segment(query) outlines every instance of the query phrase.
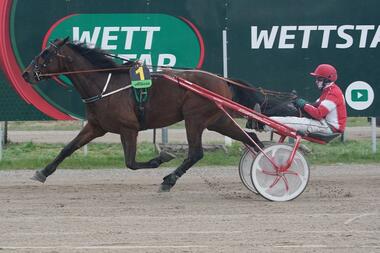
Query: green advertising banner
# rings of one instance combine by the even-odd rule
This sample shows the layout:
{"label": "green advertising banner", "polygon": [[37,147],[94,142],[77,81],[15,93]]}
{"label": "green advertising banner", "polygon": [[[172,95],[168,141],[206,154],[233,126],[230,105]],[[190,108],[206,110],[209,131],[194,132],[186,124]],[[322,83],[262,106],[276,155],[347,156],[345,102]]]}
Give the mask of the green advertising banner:
{"label": "green advertising banner", "polygon": [[[378,13],[380,2],[375,0],[357,1],[338,0],[320,1],[308,1],[290,0],[282,1],[272,0],[262,1],[240,0],[229,2],[227,14],[228,18],[228,24],[229,74],[266,88],[284,91],[296,90],[299,95],[311,101],[319,97],[319,92],[314,84],[314,79],[309,75],[320,63],[329,63],[336,67],[338,72],[338,78],[337,83],[345,94],[349,116],[380,116],[380,99],[376,99],[376,94],[380,97],[380,78],[378,67],[380,56],[380,21]],[[241,15],[242,6],[253,15]]]}
{"label": "green advertising banner", "polygon": [[1,96],[0,105],[1,106],[0,110],[1,114],[0,116],[0,120],[14,121],[21,120],[30,121],[38,119],[41,120],[46,120],[50,118],[43,114],[33,106],[29,104],[19,97],[16,91],[8,84],[4,74],[1,70],[0,72],[0,92]]}
{"label": "green advertising banner", "polygon": [[16,120],[67,119],[84,118],[84,106],[79,96],[64,76],[32,86],[26,83],[21,76],[22,71],[37,54],[52,40],[69,36],[71,40],[100,48],[120,57],[140,60],[154,71],[158,65],[182,68],[198,68],[222,75],[223,69],[222,31],[227,30],[228,76],[270,89],[284,91],[296,90],[301,97],[312,100],[318,97],[319,92],[309,74],[319,63],[330,63],[338,69],[338,83],[345,94],[349,116],[379,116],[380,77],[377,70],[378,60],[380,56],[380,21],[377,14],[380,4],[375,0],[325,0],[321,1],[277,0],[258,1],[254,0],[137,0],[133,1],[119,0],[53,0],[49,1],[43,0],[24,1],[20,0],[1,0],[0,5],[0,59],[2,71],[0,78],[0,120]]}
{"label": "green advertising banner", "polygon": [[[56,0],[17,1],[5,0],[0,5],[2,12],[8,15],[1,18],[4,22],[1,32],[4,37],[0,38],[6,58],[3,62],[7,62],[5,72],[10,83],[23,99],[50,117],[56,119],[84,118],[84,106],[79,96],[67,79],[63,78],[42,82],[36,86],[31,87],[20,78],[22,69],[47,45],[48,41],[69,36],[72,41],[84,43],[91,47],[97,47],[117,56],[129,59],[138,59],[154,70],[158,66],[168,66],[180,68],[203,68],[219,74],[222,68],[222,46],[220,42],[224,17],[224,6],[223,1],[183,1],[179,4],[173,4],[171,0],[155,1],[93,0],[89,5],[87,1],[78,1]],[[191,7],[196,3],[197,13]],[[10,27],[7,31],[7,21]]]}

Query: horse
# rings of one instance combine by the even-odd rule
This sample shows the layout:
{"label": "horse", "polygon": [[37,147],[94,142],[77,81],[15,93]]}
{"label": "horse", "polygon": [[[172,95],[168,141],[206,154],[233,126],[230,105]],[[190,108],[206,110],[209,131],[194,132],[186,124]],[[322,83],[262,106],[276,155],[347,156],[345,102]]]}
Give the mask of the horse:
{"label": "horse", "polygon": [[[184,119],[188,144],[188,153],[186,159],[173,171],[164,177],[158,191],[170,191],[180,177],[186,173],[188,169],[203,157],[202,140],[202,134],[205,129],[217,132],[251,146],[257,151],[257,147],[253,145],[248,137],[214,103],[181,87],[176,83],[153,73],[151,77],[153,85],[148,90],[147,99],[143,106],[143,113],[141,113],[141,104],[137,103],[132,90],[127,84],[131,83],[130,69],[139,62],[129,61],[124,64],[117,64],[105,51],[95,48],[89,48],[82,43],[72,43],[68,37],[64,39],[57,39],[37,55],[25,69],[22,75],[24,80],[34,85],[43,80],[61,75],[67,76],[85,103],[87,123],[77,136],[61,150],[54,160],[41,170],[36,171],[32,179],[44,183],[48,177],[54,172],[62,161],[84,145],[108,132],[119,134],[123,148],[126,167],[133,170],[156,168],[175,157],[169,153],[163,152],[149,161],[141,162],[136,161],[137,136],[140,130],[166,127]],[[162,72],[168,75],[181,77],[229,99],[239,99],[240,95],[231,86],[235,81],[219,77],[209,72],[194,70],[183,71],[167,69]],[[251,131],[246,133],[262,148],[264,146],[255,133]]]}

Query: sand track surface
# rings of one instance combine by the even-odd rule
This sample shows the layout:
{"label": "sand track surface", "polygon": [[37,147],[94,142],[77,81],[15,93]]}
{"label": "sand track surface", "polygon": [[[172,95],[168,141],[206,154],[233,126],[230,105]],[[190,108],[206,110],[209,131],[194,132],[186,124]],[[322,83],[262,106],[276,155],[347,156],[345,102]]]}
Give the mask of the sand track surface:
{"label": "sand track surface", "polygon": [[25,170],[0,172],[0,252],[346,252],[380,252],[380,165],[341,165],[339,166],[314,166],[311,170],[310,182],[303,194],[296,200],[284,203],[270,202],[246,190],[239,178],[237,168],[229,167],[215,168],[211,167],[203,168],[195,167],[182,177],[170,193],[156,193],[162,179],[171,169],[132,171],[124,169],[90,170],[59,170],[42,185],[28,179],[34,172]]}

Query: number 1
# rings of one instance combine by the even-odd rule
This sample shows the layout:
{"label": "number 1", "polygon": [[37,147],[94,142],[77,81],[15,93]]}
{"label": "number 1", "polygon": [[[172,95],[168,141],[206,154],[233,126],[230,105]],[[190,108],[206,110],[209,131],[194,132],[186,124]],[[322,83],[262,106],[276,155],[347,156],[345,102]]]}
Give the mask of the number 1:
{"label": "number 1", "polygon": [[135,72],[138,76],[139,74],[140,80],[145,80],[145,75],[144,74],[143,67],[139,67]]}

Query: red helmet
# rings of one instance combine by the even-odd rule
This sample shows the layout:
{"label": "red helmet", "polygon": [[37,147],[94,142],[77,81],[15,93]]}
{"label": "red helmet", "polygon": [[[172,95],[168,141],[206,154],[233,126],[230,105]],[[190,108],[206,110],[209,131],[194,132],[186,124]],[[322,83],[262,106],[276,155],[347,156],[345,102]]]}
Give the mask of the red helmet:
{"label": "red helmet", "polygon": [[316,68],[314,72],[310,73],[313,76],[318,77],[322,77],[334,82],[337,80],[337,72],[335,68],[331,65],[327,64],[321,64]]}

